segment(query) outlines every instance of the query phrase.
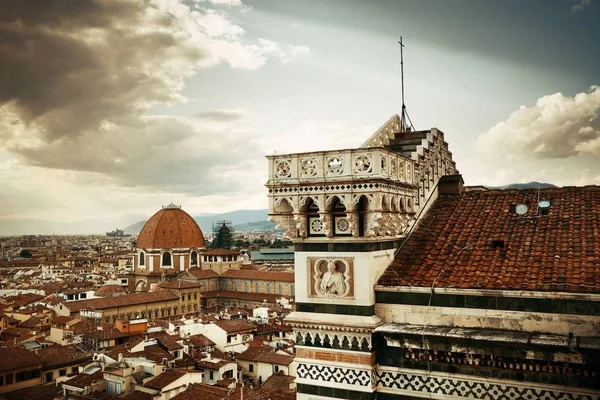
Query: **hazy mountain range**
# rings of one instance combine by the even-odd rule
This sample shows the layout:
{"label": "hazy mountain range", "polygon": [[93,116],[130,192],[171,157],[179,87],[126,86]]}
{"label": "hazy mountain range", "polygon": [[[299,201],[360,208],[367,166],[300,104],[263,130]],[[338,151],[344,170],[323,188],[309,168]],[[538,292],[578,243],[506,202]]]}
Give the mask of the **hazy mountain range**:
{"label": "hazy mountain range", "polygon": [[[36,234],[55,234],[59,235],[76,234],[103,234],[116,228],[123,229],[125,233],[138,235],[149,216],[141,214],[127,214],[115,217],[97,218],[65,223],[31,219],[0,219],[0,235],[4,236]],[[229,221],[233,224],[235,230],[240,231],[265,230],[275,230],[275,225],[267,220],[267,209],[259,210],[238,210],[220,214],[208,214],[204,213],[193,215],[194,218],[204,232],[211,232],[213,223],[224,220]],[[504,189],[551,188],[556,186],[548,183],[530,182],[489,188]]]}
{"label": "hazy mountain range", "polygon": [[[31,235],[53,235],[67,235],[104,234],[117,228],[122,229],[129,234],[138,234],[150,216],[142,214],[127,214],[122,216],[89,219],[71,222],[57,222],[33,219],[0,219],[0,236]],[[205,214],[192,215],[204,232],[211,232],[213,223],[224,220],[231,222],[237,231],[265,230],[273,230],[276,226],[267,220],[267,209],[260,210],[240,210],[219,214]]]}
{"label": "hazy mountain range", "polygon": [[[213,224],[224,220],[232,223],[234,230],[239,231],[262,230],[274,230],[275,224],[267,221],[267,209],[260,210],[238,210],[220,214],[205,215],[193,215],[194,220],[197,222],[203,232],[211,232],[213,228]],[[130,225],[123,229],[125,233],[132,234],[138,234],[145,224],[146,220],[142,220]]]}

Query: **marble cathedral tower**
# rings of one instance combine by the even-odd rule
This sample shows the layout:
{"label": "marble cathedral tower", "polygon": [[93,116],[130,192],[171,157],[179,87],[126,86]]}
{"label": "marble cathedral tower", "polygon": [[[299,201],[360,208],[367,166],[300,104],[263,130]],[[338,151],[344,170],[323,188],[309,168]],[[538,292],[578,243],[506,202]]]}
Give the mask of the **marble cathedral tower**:
{"label": "marble cathedral tower", "polygon": [[391,118],[359,148],[340,150],[268,156],[269,168],[268,175],[269,216],[295,245],[295,267],[296,311],[287,317],[296,335],[297,399],[374,398],[376,387],[372,331],[383,323],[375,313],[375,283],[394,257],[395,252],[419,216],[433,201],[437,181],[441,176],[458,174],[442,132],[434,128],[426,131],[402,131],[400,117],[396,115]]}

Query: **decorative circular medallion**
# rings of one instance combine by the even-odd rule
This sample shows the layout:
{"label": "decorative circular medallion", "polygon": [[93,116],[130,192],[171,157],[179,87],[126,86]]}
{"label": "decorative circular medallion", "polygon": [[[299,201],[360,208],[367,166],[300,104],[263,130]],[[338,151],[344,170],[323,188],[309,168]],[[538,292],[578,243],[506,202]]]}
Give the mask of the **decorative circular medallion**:
{"label": "decorative circular medallion", "polygon": [[355,160],[354,167],[356,172],[363,172],[361,173],[369,172],[371,169],[371,160],[369,155],[360,155],[355,158]]}
{"label": "decorative circular medallion", "polygon": [[341,232],[345,232],[348,231],[349,227],[349,221],[345,218],[342,218],[338,219],[336,224],[337,230]]}
{"label": "decorative circular medallion", "polygon": [[317,173],[317,163],[316,159],[312,158],[308,159],[306,159],[302,160],[301,166],[302,170],[302,176],[310,177],[314,177]]}
{"label": "decorative circular medallion", "polygon": [[311,222],[311,228],[313,232],[320,232],[322,231],[324,226],[322,221],[318,219],[316,219]]}
{"label": "decorative circular medallion", "polygon": [[328,171],[330,174],[334,174],[338,175],[342,173],[343,171],[343,158],[341,157],[332,157],[330,158],[329,158],[327,163]]}
{"label": "decorative circular medallion", "polygon": [[288,161],[279,161],[276,165],[276,172],[278,177],[290,177],[291,173],[291,169],[290,164]]}

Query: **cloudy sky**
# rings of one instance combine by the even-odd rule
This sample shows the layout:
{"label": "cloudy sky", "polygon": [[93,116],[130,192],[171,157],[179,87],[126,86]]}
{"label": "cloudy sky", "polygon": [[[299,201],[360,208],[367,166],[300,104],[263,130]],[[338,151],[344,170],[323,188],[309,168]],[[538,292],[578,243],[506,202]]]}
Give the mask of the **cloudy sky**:
{"label": "cloudy sky", "polygon": [[0,2],[0,219],[19,218],[72,221],[85,218],[140,213],[149,215],[172,200],[192,214],[266,208],[266,154],[356,147],[392,115],[401,111],[398,36],[404,36],[408,112],[417,129],[439,128],[444,132],[467,184],[497,185],[535,180],[562,185],[600,184],[600,24],[599,0],[532,0],[528,1],[430,0],[325,0],[149,0],[145,1],[23,0]]}

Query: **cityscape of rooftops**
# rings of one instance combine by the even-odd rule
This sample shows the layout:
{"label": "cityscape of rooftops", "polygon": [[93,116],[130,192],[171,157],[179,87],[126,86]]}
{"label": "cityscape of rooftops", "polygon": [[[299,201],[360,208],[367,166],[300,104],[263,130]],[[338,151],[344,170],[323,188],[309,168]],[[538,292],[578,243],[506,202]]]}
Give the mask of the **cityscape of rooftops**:
{"label": "cityscape of rooftops", "polygon": [[501,2],[470,0],[303,0],[21,0],[0,2],[0,399],[203,400],[463,399],[600,400],[600,2],[596,0],[508,0]]}

